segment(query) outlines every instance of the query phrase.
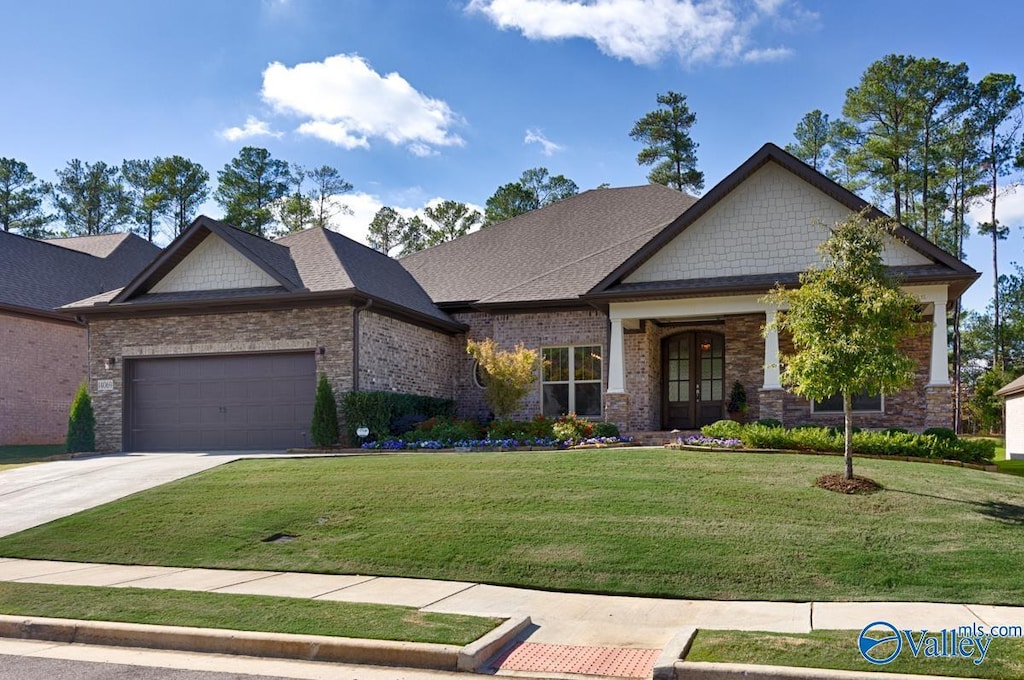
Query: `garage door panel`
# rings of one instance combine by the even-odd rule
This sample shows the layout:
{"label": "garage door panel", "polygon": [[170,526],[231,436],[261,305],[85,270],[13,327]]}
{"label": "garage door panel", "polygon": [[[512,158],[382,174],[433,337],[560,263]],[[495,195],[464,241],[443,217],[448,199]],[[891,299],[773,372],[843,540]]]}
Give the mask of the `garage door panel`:
{"label": "garage door panel", "polygon": [[126,406],[127,446],[137,450],[183,450],[278,449],[306,444],[315,393],[315,357],[310,353],[182,357],[134,360],[131,367]]}

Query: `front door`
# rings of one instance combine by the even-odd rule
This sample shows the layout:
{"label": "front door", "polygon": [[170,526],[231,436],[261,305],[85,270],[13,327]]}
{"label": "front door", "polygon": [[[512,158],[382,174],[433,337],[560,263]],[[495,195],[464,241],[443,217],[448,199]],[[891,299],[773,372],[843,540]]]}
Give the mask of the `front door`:
{"label": "front door", "polygon": [[664,429],[695,429],[723,418],[724,406],[724,336],[717,333],[700,331],[676,334],[664,339],[662,345],[662,420]]}

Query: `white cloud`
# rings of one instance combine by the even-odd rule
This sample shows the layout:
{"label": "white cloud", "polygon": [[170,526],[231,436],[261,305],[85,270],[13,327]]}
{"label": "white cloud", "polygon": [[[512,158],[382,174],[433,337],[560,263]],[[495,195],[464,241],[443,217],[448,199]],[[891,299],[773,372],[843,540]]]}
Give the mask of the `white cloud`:
{"label": "white cloud", "polygon": [[[1005,187],[1005,192],[999,195],[996,206],[997,212],[997,218],[1001,226],[1010,226],[1012,231],[1019,225],[1024,224],[1024,185],[1016,184]],[[972,207],[967,216],[968,222],[976,225],[989,222],[991,218],[991,202],[984,200],[980,200]],[[1004,191],[1002,186],[999,191]]]}
{"label": "white cloud", "polygon": [[223,138],[229,141],[237,141],[247,139],[252,137],[267,136],[278,138],[282,136],[281,132],[273,131],[268,122],[259,120],[253,116],[248,116],[243,127],[234,126],[221,131],[220,134]]}
{"label": "white cloud", "polygon": [[555,153],[564,149],[562,145],[558,144],[547,139],[540,129],[533,128],[527,130],[524,140],[524,144],[536,143],[540,144],[542,148],[542,155],[550,157]]}
{"label": "white cloud", "polygon": [[762,61],[789,56],[787,48],[759,49],[751,47],[751,36],[755,28],[768,19],[774,19],[786,0],[639,0],[469,0],[466,10],[483,14],[500,28],[518,30],[527,38],[537,40],[580,38],[592,40],[603,53],[639,64],[654,64],[674,52],[685,66],[701,63],[731,63],[737,61]]}
{"label": "white cloud", "polygon": [[743,61],[749,63],[769,62],[780,61],[793,55],[793,51],[789,48],[781,47],[775,48],[753,49],[745,52],[742,56]]}
{"label": "white cloud", "polygon": [[[386,203],[377,195],[364,192],[354,192],[338,197],[339,202],[346,204],[351,211],[351,214],[334,216],[331,228],[361,243],[367,244],[367,234],[369,225],[377,211],[385,205],[390,205],[403,217],[409,218],[415,215],[423,217],[423,210],[427,207],[436,205],[445,199],[434,197],[424,202],[417,207],[397,205],[393,202]],[[468,204],[470,208],[478,211],[483,215],[484,207],[472,204]]]}
{"label": "white cloud", "polygon": [[398,73],[379,74],[361,56],[343,54],[330,57],[321,62],[301,63],[291,68],[274,61],[263,72],[262,98],[279,113],[293,115],[307,119],[296,128],[299,133],[320,138],[348,149],[369,147],[371,139],[380,138],[396,145],[404,145],[416,156],[435,154],[436,147],[464,145],[464,140],[450,129],[462,122],[445,101],[429,97],[418,91]]}

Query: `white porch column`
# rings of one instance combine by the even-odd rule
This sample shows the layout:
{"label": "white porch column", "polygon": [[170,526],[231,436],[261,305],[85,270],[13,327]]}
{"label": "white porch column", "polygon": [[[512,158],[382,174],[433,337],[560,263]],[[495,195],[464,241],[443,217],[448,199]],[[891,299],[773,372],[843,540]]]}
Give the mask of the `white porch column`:
{"label": "white porch column", "polygon": [[618,318],[610,319],[611,327],[608,367],[608,393],[624,393],[624,338],[622,320]]}
{"label": "white porch column", "polygon": [[948,348],[946,307],[948,295],[944,287],[941,291],[929,297],[934,306],[931,345],[930,377],[929,386],[950,386],[948,360]]}
{"label": "white porch column", "polygon": [[779,339],[777,330],[771,326],[775,320],[777,310],[769,307],[765,312],[767,324],[769,328],[765,336],[764,363],[764,380],[763,389],[767,390],[776,389],[782,389],[780,382],[779,355]]}

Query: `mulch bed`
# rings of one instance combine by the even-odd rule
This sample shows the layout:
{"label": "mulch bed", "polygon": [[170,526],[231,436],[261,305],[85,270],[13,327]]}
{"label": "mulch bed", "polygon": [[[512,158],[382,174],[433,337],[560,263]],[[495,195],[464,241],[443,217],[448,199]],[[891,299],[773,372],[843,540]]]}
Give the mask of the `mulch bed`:
{"label": "mulch bed", "polygon": [[819,477],[815,482],[815,486],[834,492],[848,494],[867,494],[876,492],[884,488],[880,484],[868,478],[854,475],[852,479],[844,479],[843,474],[830,474]]}

